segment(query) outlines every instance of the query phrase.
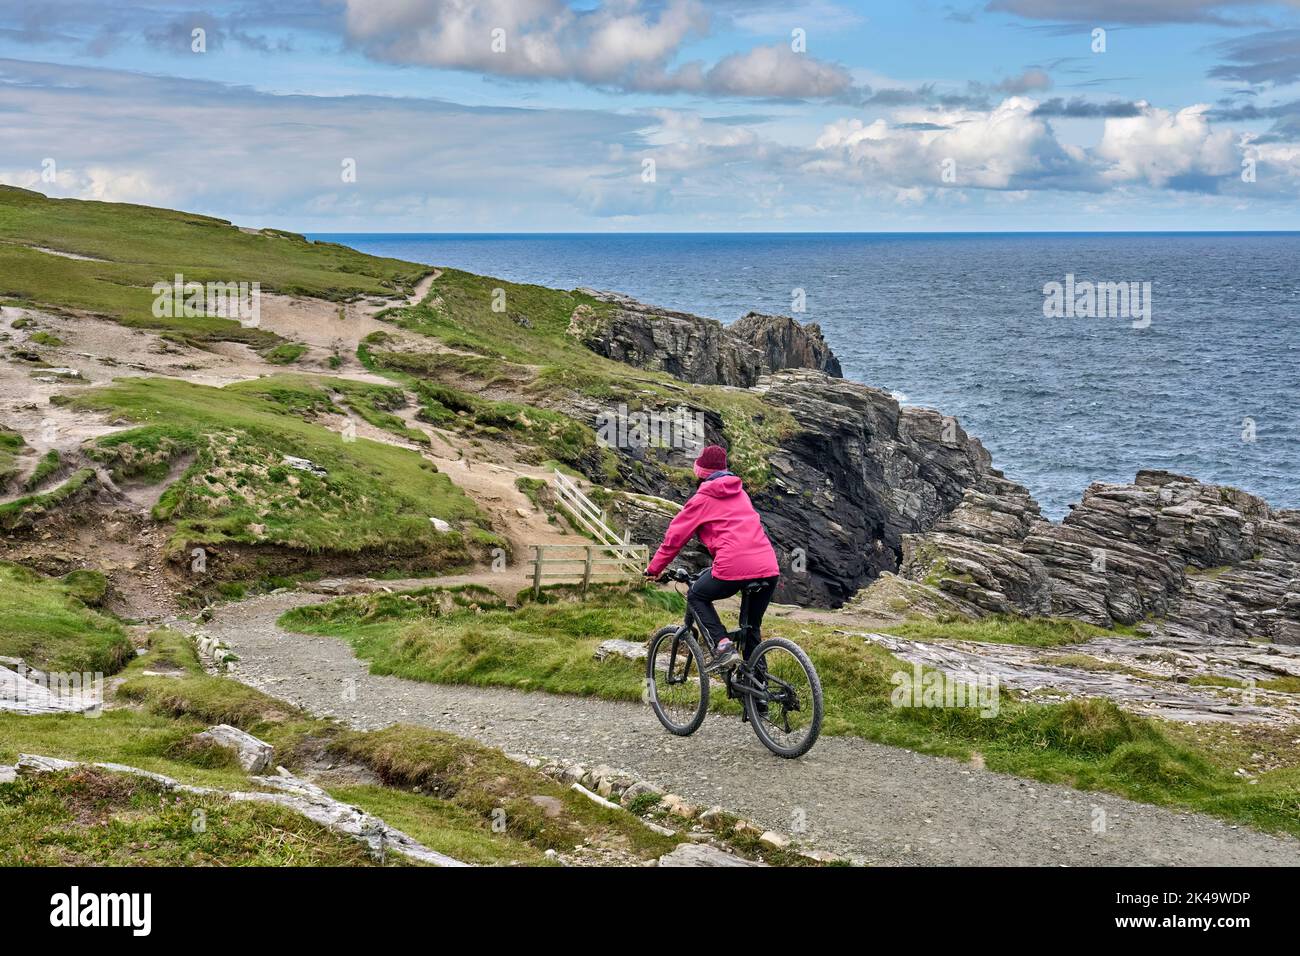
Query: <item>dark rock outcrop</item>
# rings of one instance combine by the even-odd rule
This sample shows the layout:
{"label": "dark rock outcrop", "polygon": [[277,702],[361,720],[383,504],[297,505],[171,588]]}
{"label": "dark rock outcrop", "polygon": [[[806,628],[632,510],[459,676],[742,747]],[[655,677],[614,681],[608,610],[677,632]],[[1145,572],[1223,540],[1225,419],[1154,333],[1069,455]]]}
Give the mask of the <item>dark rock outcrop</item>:
{"label": "dark rock outcrop", "polygon": [[815,323],[803,325],[788,316],[768,315],[752,311],[726,328],[730,333],[759,349],[766,370],[772,372],[789,368],[817,370],[836,378],[842,377],[842,367],[825,340],[820,326]]}
{"label": "dark rock outcrop", "polygon": [[905,539],[902,575],[933,584],[952,596],[988,612],[1043,614],[1076,618],[1104,627],[1158,620],[1165,629],[1220,638],[1267,640],[1300,645],[1300,511],[1272,511],[1264,500],[1243,491],[1161,471],[1141,471],[1132,485],[1093,484],[1060,525],[1044,521],[1027,490],[1010,482],[967,489],[961,504],[927,533]]}
{"label": "dark rock outcrop", "polygon": [[685,382],[750,387],[756,385],[762,373],[789,368],[811,368],[839,375],[839,365],[816,325],[804,327],[791,318],[751,313],[729,328],[716,320],[647,305],[621,294],[584,289],[580,290],[614,307],[604,314],[589,306],[580,306],[571,316],[568,332],[590,349],[610,359],[649,370],[663,371]]}
{"label": "dark rock outcrop", "polygon": [[904,535],[927,529],[961,502],[965,490],[983,480],[999,480],[986,449],[951,420],[932,410],[902,407],[885,391],[811,371],[784,371],[762,381],[765,402],[788,411],[797,427],[770,456],[770,480],[751,492],[778,553],[784,574],[778,600],[837,607],[880,573],[897,569]]}

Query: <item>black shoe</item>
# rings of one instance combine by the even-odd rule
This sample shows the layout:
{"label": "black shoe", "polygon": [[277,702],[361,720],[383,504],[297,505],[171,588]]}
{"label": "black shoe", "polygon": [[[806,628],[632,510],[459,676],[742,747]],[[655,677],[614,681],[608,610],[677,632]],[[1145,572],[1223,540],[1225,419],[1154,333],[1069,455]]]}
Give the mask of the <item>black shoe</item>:
{"label": "black shoe", "polygon": [[725,640],[719,643],[712,660],[705,669],[707,673],[715,673],[735,666],[740,657],[736,650],[733,641]]}

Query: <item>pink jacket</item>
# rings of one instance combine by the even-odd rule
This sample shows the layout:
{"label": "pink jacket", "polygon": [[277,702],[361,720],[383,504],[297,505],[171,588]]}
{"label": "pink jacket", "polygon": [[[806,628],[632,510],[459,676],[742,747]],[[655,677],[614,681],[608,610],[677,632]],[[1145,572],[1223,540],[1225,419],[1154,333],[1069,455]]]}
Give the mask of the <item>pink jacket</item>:
{"label": "pink jacket", "polygon": [[739,477],[725,474],[704,482],[670,523],[663,542],[650,563],[646,573],[655,577],[664,570],[697,531],[701,542],[714,558],[712,577],[732,581],[778,576],[780,572],[775,553]]}

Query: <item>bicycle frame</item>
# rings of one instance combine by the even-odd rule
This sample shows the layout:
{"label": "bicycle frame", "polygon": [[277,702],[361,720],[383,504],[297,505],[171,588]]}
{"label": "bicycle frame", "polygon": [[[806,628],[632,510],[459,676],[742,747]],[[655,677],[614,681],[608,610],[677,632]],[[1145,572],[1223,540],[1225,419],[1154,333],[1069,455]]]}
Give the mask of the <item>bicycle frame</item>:
{"label": "bicycle frame", "polygon": [[[742,659],[740,664],[725,673],[724,680],[729,698],[753,697],[762,703],[773,702],[784,705],[784,711],[797,711],[801,709],[800,701],[792,686],[778,678],[766,674],[763,684],[758,683],[755,673],[750,667],[747,660]],[[751,652],[761,642],[759,634],[754,634],[748,619],[750,594],[742,591],[738,632],[742,648]],[[680,636],[673,640],[669,658],[668,683],[684,683],[689,678],[689,658],[680,678],[675,678],[678,651],[681,646]],[[697,637],[707,637],[688,605],[682,624],[682,631],[694,633]],[[736,680],[743,674],[744,680]]]}

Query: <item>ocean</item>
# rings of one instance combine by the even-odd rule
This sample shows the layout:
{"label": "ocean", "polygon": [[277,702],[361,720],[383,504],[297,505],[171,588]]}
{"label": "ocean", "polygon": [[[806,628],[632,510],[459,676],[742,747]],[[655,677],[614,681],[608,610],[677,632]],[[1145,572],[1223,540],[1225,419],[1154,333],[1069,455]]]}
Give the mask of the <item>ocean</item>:
{"label": "ocean", "polygon": [[[1163,468],[1252,491],[1279,507],[1300,507],[1300,233],[946,234],[766,234],[416,235],[313,235],[372,253],[566,289],[582,286],[625,292],[644,301],[730,322],[752,309],[819,322],[847,377],[889,390],[903,403],[931,407],[954,416],[991,451],[995,465],[1030,489],[1050,517],[1060,518],[1091,481],[1130,482],[1138,468]],[[1092,309],[1088,308],[1085,283],[1123,283]],[[1074,308],[1059,308],[1068,287]]]}

